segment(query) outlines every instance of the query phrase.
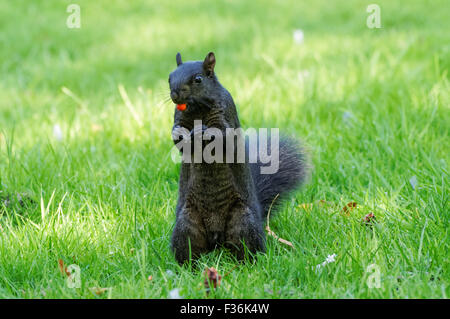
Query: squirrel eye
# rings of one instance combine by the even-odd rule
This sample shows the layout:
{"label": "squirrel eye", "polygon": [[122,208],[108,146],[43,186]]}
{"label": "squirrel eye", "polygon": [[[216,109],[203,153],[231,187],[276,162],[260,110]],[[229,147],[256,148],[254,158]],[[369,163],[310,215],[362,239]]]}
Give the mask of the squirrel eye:
{"label": "squirrel eye", "polygon": [[201,83],[202,81],[202,77],[199,75],[195,77],[194,81],[197,83]]}

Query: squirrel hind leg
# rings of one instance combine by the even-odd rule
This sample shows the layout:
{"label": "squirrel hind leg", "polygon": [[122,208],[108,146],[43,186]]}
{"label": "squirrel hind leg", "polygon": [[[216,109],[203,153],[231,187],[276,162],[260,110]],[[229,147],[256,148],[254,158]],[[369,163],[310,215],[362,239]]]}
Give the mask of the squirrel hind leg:
{"label": "squirrel hind leg", "polygon": [[227,225],[225,246],[232,251],[232,253],[236,256],[238,260],[244,260],[248,252],[252,254],[265,251],[265,236],[260,218],[257,213],[248,207],[240,207],[233,211]]}
{"label": "squirrel hind leg", "polygon": [[172,235],[171,240],[171,248],[175,256],[175,259],[181,264],[191,259],[197,259],[200,255],[209,251],[207,241],[205,236],[197,224],[181,216],[176,222]]}

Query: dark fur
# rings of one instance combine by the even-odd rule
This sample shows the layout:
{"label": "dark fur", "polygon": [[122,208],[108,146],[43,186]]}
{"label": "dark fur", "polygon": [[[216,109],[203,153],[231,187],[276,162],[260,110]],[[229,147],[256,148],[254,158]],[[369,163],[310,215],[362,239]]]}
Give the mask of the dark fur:
{"label": "dark fur", "polygon": [[[302,184],[307,173],[304,150],[294,140],[283,138],[280,142],[280,165],[277,174],[260,175],[260,163],[252,164],[244,163],[238,164],[216,163],[182,163],[179,184],[179,195],[176,211],[176,222],[172,237],[171,244],[177,261],[181,263],[192,257],[196,257],[211,250],[220,245],[230,248],[240,260],[244,257],[243,241],[250,252],[265,251],[264,221],[270,206],[277,194],[283,197]],[[214,127],[224,132],[226,128],[238,128],[240,125],[235,105],[230,94],[219,82],[214,72],[215,58],[214,53],[209,53],[204,61],[181,62],[181,56],[177,54],[177,67],[170,75],[169,81],[172,100],[177,104],[186,103],[188,108],[184,111],[175,110],[173,131],[182,127],[189,130],[193,136],[194,120],[202,120],[203,129]],[[196,82],[200,75],[201,83]],[[174,139],[176,144],[180,139]]]}

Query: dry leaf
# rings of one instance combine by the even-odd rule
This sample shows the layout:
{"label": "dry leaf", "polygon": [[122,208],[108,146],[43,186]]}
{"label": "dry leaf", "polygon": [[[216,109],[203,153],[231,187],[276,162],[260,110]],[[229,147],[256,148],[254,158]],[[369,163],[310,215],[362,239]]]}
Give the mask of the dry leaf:
{"label": "dry leaf", "polygon": [[307,211],[311,211],[315,205],[323,207],[334,207],[335,205],[334,203],[326,201],[327,200],[319,200],[312,203],[303,203],[298,205],[298,207]]}
{"label": "dry leaf", "polygon": [[362,221],[364,222],[366,226],[372,226],[372,224],[376,221],[375,214],[374,216],[373,212],[368,213],[370,214],[365,215],[365,216]]}
{"label": "dry leaf", "polygon": [[344,215],[349,216],[351,211],[357,207],[357,203],[355,202],[350,202],[345,206],[343,207],[342,211]]}
{"label": "dry leaf", "polygon": [[111,288],[92,287],[88,289],[93,293],[97,295],[101,295],[105,292]]}
{"label": "dry leaf", "polygon": [[147,281],[151,281],[153,278],[151,274],[147,279],[149,280]]}
{"label": "dry leaf", "polygon": [[313,208],[313,204],[311,203],[303,203],[298,206],[298,207],[303,209],[307,211],[311,211]]}
{"label": "dry leaf", "polygon": [[69,277],[71,276],[71,274],[67,269],[67,268],[64,264],[63,260],[61,259],[59,259],[58,262],[58,267],[62,275],[65,275]]}
{"label": "dry leaf", "polygon": [[218,274],[217,270],[213,267],[209,268],[206,268],[204,273],[205,275],[205,279],[204,283],[205,287],[207,290],[210,288],[210,284],[212,284],[214,289],[221,285],[220,284],[221,282],[222,276]]}

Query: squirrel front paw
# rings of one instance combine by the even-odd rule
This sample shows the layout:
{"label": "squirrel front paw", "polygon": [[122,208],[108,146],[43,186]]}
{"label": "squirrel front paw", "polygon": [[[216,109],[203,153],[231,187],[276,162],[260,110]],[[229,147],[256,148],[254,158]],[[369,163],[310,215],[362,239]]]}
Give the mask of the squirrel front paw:
{"label": "squirrel front paw", "polygon": [[201,125],[203,126],[198,126],[191,130],[191,137],[193,138],[196,136],[200,137],[205,141],[204,143],[205,145],[210,141],[214,140],[216,136],[213,131],[209,129],[206,125]]}
{"label": "squirrel front paw", "polygon": [[208,127],[205,125],[199,125],[194,127],[191,131],[179,125],[175,125],[172,130],[172,139],[174,143],[181,153],[184,153],[183,149],[187,148],[185,147],[191,148],[191,155],[195,151],[194,146],[196,143],[200,145],[202,149],[210,142],[214,140],[215,138],[214,132],[208,130]]}
{"label": "squirrel front paw", "polygon": [[172,130],[172,139],[177,142],[183,140],[181,139],[188,140],[197,136],[205,136],[208,138],[212,137],[207,131],[208,127],[204,125],[200,126],[196,126],[190,131],[187,129],[179,125],[175,125]]}

